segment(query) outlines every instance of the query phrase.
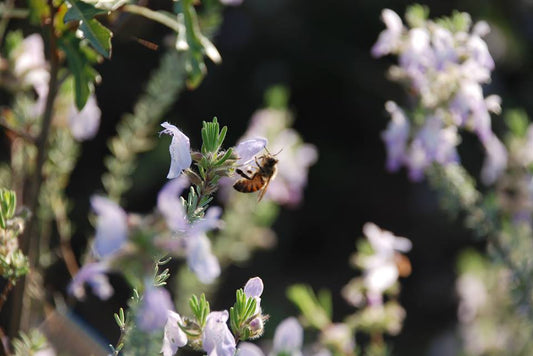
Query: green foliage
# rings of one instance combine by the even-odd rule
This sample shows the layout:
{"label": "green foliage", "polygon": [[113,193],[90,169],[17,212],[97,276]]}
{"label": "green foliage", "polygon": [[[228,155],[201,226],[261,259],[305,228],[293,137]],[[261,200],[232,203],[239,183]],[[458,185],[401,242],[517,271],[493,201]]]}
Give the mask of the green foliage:
{"label": "green foliage", "polygon": [[327,291],[320,291],[318,297],[309,286],[298,284],[299,285],[294,285],[288,288],[287,293],[288,299],[298,307],[308,324],[315,328],[320,330],[331,323],[331,316],[332,310],[331,301],[331,297]]}
{"label": "green foliage", "polygon": [[5,38],[4,50],[6,57],[10,57],[14,49],[18,47],[22,42],[24,38],[21,30],[15,30],[17,31],[12,31],[8,32]]}
{"label": "green foliage", "polygon": [[14,215],[16,207],[16,196],[14,191],[2,188],[0,191],[0,228],[6,229],[6,224],[7,220],[11,219]]}
{"label": "green foliage", "polygon": [[506,124],[510,131],[513,136],[520,137],[526,137],[527,131],[529,124],[529,119],[526,112],[521,109],[515,109],[506,111],[504,118]]}
{"label": "green foliage", "polygon": [[236,301],[233,307],[230,308],[230,327],[234,335],[240,340],[245,341],[251,337],[251,331],[247,324],[255,316],[257,305],[255,298],[251,297],[247,297],[242,288],[236,291]]}
{"label": "green foliage", "polygon": [[154,269],[154,286],[157,287],[161,287],[167,284],[166,281],[170,278],[169,269],[167,268],[160,273],[159,272],[159,266],[163,265],[167,263],[171,260],[171,256],[167,258],[158,260],[155,264]]}
{"label": "green foliage", "polygon": [[93,84],[98,77],[98,74],[92,66],[94,62],[94,57],[90,51],[82,50],[83,43],[72,33],[68,33],[61,37],[58,44],[61,49],[65,52],[68,66],[74,78],[74,86],[75,102],[78,110],[82,110],[86,103],[93,89]]}
{"label": "green foliage", "polygon": [[80,21],[79,28],[83,34],[84,38],[88,40],[95,50],[105,57],[110,59],[111,53],[111,39],[112,35],[111,31],[104,26],[97,20],[93,18],[94,16],[108,12],[105,10],[97,9],[96,7],[80,0],[68,0],[69,8],[64,17],[64,22],[67,23],[71,21]]}
{"label": "green foliage", "polygon": [[406,8],[405,18],[408,25],[413,28],[418,27],[423,27],[429,16],[429,7],[419,4],[414,4]]}
{"label": "green foliage", "polygon": [[189,305],[193,314],[198,322],[199,325],[202,329],[205,325],[207,316],[210,312],[210,306],[208,301],[207,301],[204,293],[202,293],[199,299],[196,295],[191,296],[189,300]]}
{"label": "green foliage", "polygon": [[48,342],[45,336],[41,332],[36,329],[32,329],[29,333],[20,332],[18,339],[13,340],[14,356],[32,356],[43,350],[48,347]]}
{"label": "green foliage", "polygon": [[47,0],[28,0],[28,4],[30,12],[29,18],[30,22],[34,25],[40,25],[46,18],[50,17],[50,10],[47,3]]}
{"label": "green foliage", "polygon": [[470,15],[467,13],[454,10],[450,17],[443,17],[435,21],[445,28],[449,29],[452,32],[468,32],[470,28],[472,21]]}
{"label": "green foliage", "polygon": [[195,8],[192,0],[184,0],[180,2],[182,14],[178,15],[178,21],[182,30],[178,34],[178,38],[176,46],[178,49],[187,50],[186,55],[186,67],[188,75],[187,84],[190,88],[196,88],[201,83],[207,72],[204,60],[204,54],[216,63],[221,61],[220,55],[214,45],[201,33]]}
{"label": "green foliage", "polygon": [[226,135],[228,127],[224,126],[221,131],[216,116],[210,123],[203,120],[203,127],[201,131],[201,135],[203,140],[201,150],[202,154],[206,155],[209,153],[217,153],[221,147]]}
{"label": "green foliage", "polygon": [[275,85],[270,87],[269,87],[264,96],[265,100],[265,106],[268,108],[280,110],[286,110],[288,106],[288,103],[290,95],[289,89],[283,85]]}

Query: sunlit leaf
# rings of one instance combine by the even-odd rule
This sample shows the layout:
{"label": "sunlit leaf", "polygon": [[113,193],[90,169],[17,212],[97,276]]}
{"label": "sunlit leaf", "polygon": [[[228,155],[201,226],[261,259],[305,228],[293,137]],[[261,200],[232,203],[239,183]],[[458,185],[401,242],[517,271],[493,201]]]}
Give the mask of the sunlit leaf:
{"label": "sunlit leaf", "polygon": [[70,6],[64,17],[64,22],[76,21],[80,21],[79,29],[80,29],[83,35],[98,52],[105,57],[109,58],[111,55],[111,42],[112,32],[93,17],[97,15],[107,13],[107,10],[99,9],[87,3],[75,0],[71,0],[68,2]]}

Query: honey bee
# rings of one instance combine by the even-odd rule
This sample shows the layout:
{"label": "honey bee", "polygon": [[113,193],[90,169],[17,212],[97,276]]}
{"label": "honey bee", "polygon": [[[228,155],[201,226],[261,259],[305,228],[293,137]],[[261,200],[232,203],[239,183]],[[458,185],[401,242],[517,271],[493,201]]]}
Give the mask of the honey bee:
{"label": "honey bee", "polygon": [[234,183],[233,188],[240,192],[249,193],[260,191],[258,197],[258,201],[261,201],[268,187],[271,180],[275,178],[277,171],[276,165],[279,161],[275,156],[278,154],[272,155],[267,150],[267,154],[261,155],[259,158],[255,157],[255,162],[257,166],[253,171],[251,170],[246,173],[239,169],[236,169],[236,173],[243,177]]}

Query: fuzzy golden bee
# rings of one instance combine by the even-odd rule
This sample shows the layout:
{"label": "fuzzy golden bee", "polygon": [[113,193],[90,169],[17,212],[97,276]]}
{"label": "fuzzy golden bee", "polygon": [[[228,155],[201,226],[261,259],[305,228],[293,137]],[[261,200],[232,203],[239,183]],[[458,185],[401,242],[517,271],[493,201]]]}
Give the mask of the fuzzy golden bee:
{"label": "fuzzy golden bee", "polygon": [[249,193],[260,191],[258,198],[258,202],[262,199],[268,187],[270,182],[275,176],[277,172],[277,168],[276,166],[279,160],[273,154],[268,153],[255,158],[255,160],[257,167],[253,170],[251,170],[246,173],[239,169],[236,169],[236,173],[243,177],[236,181],[233,186],[238,192]]}

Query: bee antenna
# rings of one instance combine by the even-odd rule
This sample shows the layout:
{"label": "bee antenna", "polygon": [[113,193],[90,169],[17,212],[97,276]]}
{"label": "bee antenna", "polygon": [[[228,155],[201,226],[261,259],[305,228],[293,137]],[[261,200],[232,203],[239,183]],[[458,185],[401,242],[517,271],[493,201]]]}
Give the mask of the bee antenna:
{"label": "bee antenna", "polygon": [[271,154],[271,152],[267,149],[266,145],[265,148],[264,148],[269,155],[276,156],[280,153],[282,152],[283,148],[280,149],[277,153],[273,154]]}

